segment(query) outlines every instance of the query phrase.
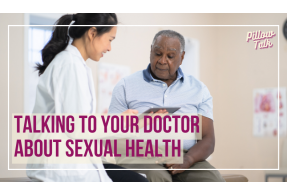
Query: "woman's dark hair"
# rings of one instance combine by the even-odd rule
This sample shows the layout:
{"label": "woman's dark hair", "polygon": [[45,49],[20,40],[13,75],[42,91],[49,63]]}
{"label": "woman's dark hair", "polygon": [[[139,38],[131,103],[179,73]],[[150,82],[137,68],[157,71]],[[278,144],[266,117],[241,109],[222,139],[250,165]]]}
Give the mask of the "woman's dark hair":
{"label": "woman's dark hair", "polygon": [[[38,71],[39,76],[44,73],[44,72],[47,67],[57,54],[64,50],[68,46],[70,38],[76,39],[81,37],[93,26],[89,26],[73,27],[76,25],[104,25],[102,26],[95,26],[97,30],[97,36],[100,36],[105,33],[110,31],[113,26],[103,26],[106,25],[117,25],[118,22],[116,14],[112,13],[80,13],[76,14],[68,14],[64,15],[56,21],[55,25],[70,25],[71,21],[76,21],[70,26],[54,26],[52,36],[49,41],[41,51],[43,64],[36,63],[36,68],[39,72]],[[69,27],[69,32],[67,31]]]}

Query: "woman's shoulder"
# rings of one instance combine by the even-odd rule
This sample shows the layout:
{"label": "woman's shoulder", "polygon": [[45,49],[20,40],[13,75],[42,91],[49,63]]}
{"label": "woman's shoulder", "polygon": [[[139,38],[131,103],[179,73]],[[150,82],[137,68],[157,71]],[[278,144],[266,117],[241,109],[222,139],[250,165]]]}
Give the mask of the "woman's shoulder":
{"label": "woman's shoulder", "polygon": [[66,50],[64,50],[62,51],[56,55],[49,66],[51,65],[53,68],[54,69],[61,69],[65,68],[76,69],[82,69],[84,66],[81,61],[80,61],[72,54]]}
{"label": "woman's shoulder", "polygon": [[48,66],[44,73],[46,75],[52,74],[54,76],[61,74],[65,73],[63,72],[67,72],[67,73],[72,71],[73,72],[79,73],[85,70],[83,67],[85,66],[81,64],[78,64],[77,59],[70,53],[68,51],[64,50],[57,54]]}
{"label": "woman's shoulder", "polygon": [[65,50],[62,51],[56,55],[54,59],[52,60],[51,64],[53,63],[58,65],[63,64],[71,64],[73,62],[71,53],[70,53]]}

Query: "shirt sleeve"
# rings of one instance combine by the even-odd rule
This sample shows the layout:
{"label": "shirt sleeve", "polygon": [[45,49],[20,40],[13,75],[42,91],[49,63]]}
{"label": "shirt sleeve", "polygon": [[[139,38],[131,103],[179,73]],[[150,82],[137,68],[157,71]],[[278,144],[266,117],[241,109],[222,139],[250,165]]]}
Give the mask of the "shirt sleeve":
{"label": "shirt sleeve", "polygon": [[207,117],[213,120],[213,98],[210,93],[207,87],[204,84],[203,89],[202,93],[203,93],[202,101],[198,106],[198,114],[202,115],[203,116]]}
{"label": "shirt sleeve", "polygon": [[55,64],[53,75],[53,83],[55,107],[55,113],[66,113],[71,114],[75,113],[76,114],[81,113],[88,114],[92,113],[92,100],[91,93],[89,87],[88,77],[86,68],[85,68],[84,64],[74,62],[69,54],[66,54],[64,58],[66,59],[60,64]]}
{"label": "shirt sleeve", "polygon": [[127,110],[128,108],[128,106],[126,100],[125,82],[124,78],[120,80],[113,90],[111,102],[109,108],[109,113],[121,113]]}

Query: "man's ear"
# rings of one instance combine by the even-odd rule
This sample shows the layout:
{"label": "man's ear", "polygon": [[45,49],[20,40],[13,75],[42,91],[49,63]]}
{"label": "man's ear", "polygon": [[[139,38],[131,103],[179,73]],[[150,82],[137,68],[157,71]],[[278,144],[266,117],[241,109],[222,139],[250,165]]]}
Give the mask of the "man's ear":
{"label": "man's ear", "polygon": [[152,51],[152,44],[151,47],[150,54]]}
{"label": "man's ear", "polygon": [[185,55],[185,51],[182,51],[181,56],[181,64],[179,65],[181,65]]}

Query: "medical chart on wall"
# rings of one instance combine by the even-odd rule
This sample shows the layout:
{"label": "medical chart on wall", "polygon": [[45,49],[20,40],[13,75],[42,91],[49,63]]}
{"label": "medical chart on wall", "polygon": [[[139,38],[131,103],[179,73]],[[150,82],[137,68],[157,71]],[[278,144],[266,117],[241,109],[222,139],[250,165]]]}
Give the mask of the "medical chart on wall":
{"label": "medical chart on wall", "polygon": [[129,67],[125,66],[118,65],[105,63],[100,63],[98,66],[98,93],[97,112],[100,113],[108,113],[108,109],[111,101],[112,95],[113,90],[117,83],[124,77],[130,75],[131,71]]}
{"label": "medical chart on wall", "polygon": [[[286,136],[287,132],[286,127],[286,88],[280,88],[278,92],[278,88],[267,88],[263,89],[254,89],[253,94],[254,107],[253,126],[254,124],[253,131],[253,135],[257,137],[267,137],[278,136],[278,110],[279,112],[279,134],[282,138],[282,136]],[[279,102],[279,108],[278,105],[278,100]]]}

